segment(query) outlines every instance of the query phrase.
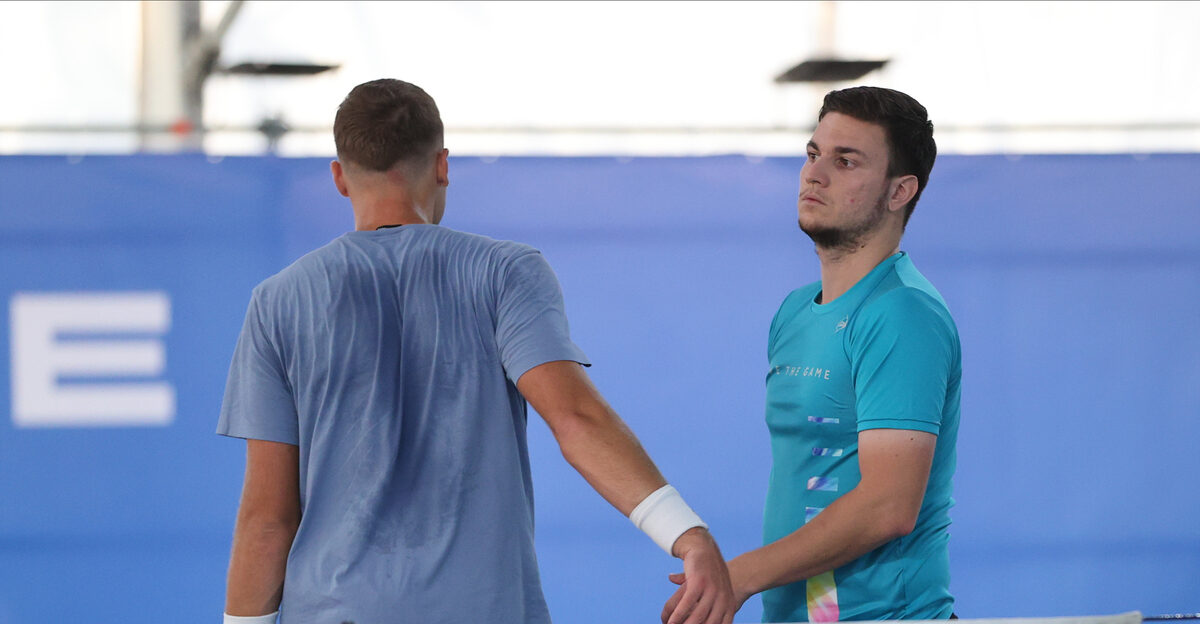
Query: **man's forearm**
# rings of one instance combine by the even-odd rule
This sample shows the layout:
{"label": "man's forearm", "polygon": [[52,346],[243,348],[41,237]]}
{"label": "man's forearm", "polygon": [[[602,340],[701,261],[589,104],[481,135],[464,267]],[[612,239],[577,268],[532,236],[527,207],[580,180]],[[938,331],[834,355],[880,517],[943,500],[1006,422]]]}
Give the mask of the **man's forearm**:
{"label": "man's forearm", "polygon": [[[691,621],[731,622],[734,609],[728,571],[719,549],[701,521],[671,488],[666,488],[666,481],[631,431],[603,399],[577,363],[565,361],[544,363],[528,371],[518,381],[518,388],[549,425],[565,458],[603,498],[631,519],[657,543],[673,555],[682,558],[689,581],[681,591],[683,596],[663,612],[663,624]],[[659,498],[646,499],[657,492]],[[649,506],[638,509],[644,501]]]}
{"label": "man's forearm", "polygon": [[626,516],[648,495],[666,484],[666,481],[636,438],[618,416],[602,404],[596,404],[584,413],[556,424],[554,432],[564,457],[598,493]]}
{"label": "man's forearm", "polygon": [[735,590],[746,595],[813,577],[848,563],[892,540],[910,533],[918,520],[937,440],[935,435],[918,431],[883,429],[874,429],[860,432],[858,460],[862,477],[857,486],[836,500],[799,529],[777,541],[743,555],[729,563]]}
{"label": "man's forearm", "polygon": [[893,521],[887,498],[852,489],[799,529],[781,539],[739,556],[729,562],[735,592],[745,597],[773,588],[812,577],[850,562],[907,532]]}
{"label": "man's forearm", "polygon": [[277,611],[281,600],[288,554],[295,536],[297,527],[293,524],[265,522],[239,517],[235,532],[228,576],[225,612],[230,615],[243,616],[263,615]]}
{"label": "man's forearm", "polygon": [[600,394],[577,362],[564,360],[544,363],[529,370],[516,381],[519,391],[544,419],[554,435],[564,457],[598,493],[626,516],[647,496],[667,483],[633,434]]}

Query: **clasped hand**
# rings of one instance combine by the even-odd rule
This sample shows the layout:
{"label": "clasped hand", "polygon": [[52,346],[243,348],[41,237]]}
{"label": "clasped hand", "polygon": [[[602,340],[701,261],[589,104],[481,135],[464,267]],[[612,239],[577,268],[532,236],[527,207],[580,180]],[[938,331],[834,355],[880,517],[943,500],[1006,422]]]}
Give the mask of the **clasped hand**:
{"label": "clasped hand", "polygon": [[682,534],[673,547],[673,554],[682,559],[684,566],[683,574],[671,574],[669,578],[680,586],[667,602],[661,616],[663,624],[731,624],[734,614],[743,602],[735,599],[728,570],[724,559],[715,541],[706,529],[694,528]]}

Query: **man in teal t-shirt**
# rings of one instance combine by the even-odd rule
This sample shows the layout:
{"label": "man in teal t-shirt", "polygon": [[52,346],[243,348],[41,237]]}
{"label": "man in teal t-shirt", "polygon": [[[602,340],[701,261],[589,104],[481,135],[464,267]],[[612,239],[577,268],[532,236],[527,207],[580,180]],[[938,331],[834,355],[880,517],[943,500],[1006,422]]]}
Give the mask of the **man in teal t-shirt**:
{"label": "man in teal t-shirt", "polygon": [[762,592],[765,622],[952,618],[947,545],[959,410],[961,359],[957,330],[942,298],[899,247],[908,218],[928,180],[937,152],[925,108],[910,96],[888,89],[861,87],[828,93],[800,175],[798,225],[814,242],[821,265],[821,281],[793,291],[783,302],[769,330],[766,419],[771,437],[773,463],[764,515],[764,546],[731,560],[729,567],[737,600]]}
{"label": "man in teal t-shirt", "polygon": [[[770,329],[766,414],[774,459],[764,517],[764,544],[783,540],[863,482],[860,445],[869,445],[862,434],[899,437],[893,444],[910,447],[916,461],[891,463],[885,455],[876,470],[912,470],[910,475],[880,474],[886,479],[909,478],[908,500],[882,501],[884,507],[860,509],[869,517],[855,519],[881,523],[897,537],[833,569],[763,592],[764,622],[893,619],[935,619],[950,616],[953,600],[948,590],[947,532],[959,410],[960,355],[956,328],[940,296],[903,252],[890,256],[836,300],[819,304],[820,283],[792,291],[782,305]],[[908,503],[908,514],[889,505]],[[827,531],[847,531],[852,527],[830,526]],[[927,462],[930,437],[933,441],[931,462]],[[903,534],[915,512],[911,533]],[[877,492],[887,498],[891,494],[882,487]]]}

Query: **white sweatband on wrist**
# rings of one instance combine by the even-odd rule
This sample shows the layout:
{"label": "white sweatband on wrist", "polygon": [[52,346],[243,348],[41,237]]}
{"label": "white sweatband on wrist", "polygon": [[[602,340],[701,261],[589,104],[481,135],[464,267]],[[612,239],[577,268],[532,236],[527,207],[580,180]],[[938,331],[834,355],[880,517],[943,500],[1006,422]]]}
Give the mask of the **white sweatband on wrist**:
{"label": "white sweatband on wrist", "polygon": [[675,488],[668,484],[653,492],[634,508],[629,517],[631,521],[665,551],[671,555],[675,541],[686,531],[695,527],[709,527],[700,518],[685,502]]}
{"label": "white sweatband on wrist", "polygon": [[233,616],[226,613],[223,616],[223,624],[275,624],[278,615],[278,611],[270,614],[258,616]]}

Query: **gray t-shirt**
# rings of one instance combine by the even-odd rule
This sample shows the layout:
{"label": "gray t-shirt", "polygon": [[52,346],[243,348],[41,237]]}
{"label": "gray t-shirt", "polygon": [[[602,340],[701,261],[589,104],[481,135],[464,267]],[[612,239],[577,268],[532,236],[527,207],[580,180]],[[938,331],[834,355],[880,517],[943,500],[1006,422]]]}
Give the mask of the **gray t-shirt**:
{"label": "gray t-shirt", "polygon": [[283,623],[497,622],[514,623],[550,622],[536,566],[532,488],[526,438],[526,404],[514,384],[527,370],[549,361],[570,360],[587,365],[585,354],[571,342],[557,278],[539,252],[531,247],[427,225],[350,232],[302,258],[255,288],[233,358],[217,432],[223,435],[298,444],[302,519],[288,559],[281,613]]}

